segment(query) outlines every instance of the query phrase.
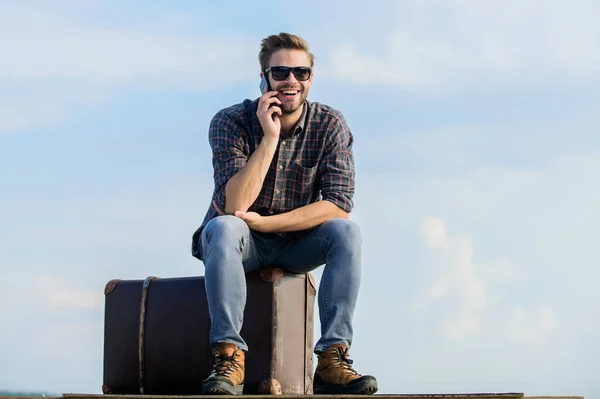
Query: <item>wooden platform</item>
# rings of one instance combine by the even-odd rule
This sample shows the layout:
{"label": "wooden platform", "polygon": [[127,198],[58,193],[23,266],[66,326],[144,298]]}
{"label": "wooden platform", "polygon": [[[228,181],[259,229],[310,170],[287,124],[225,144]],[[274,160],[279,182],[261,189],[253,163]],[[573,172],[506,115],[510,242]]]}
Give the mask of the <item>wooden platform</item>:
{"label": "wooden platform", "polygon": [[[298,399],[305,396],[317,399],[365,399],[369,398],[380,399],[442,399],[446,398],[459,399],[584,399],[584,396],[526,396],[522,393],[445,393],[443,394],[386,394],[364,395],[277,395],[276,397],[282,399]],[[176,396],[150,395],[117,395],[95,394],[86,394],[68,393],[58,397],[26,396],[0,396],[0,399],[108,399],[224,399],[223,395],[215,396],[202,395]],[[243,395],[235,397],[241,399],[274,399],[274,396],[262,395]]]}
{"label": "wooden platform", "polygon": [[[583,396],[526,396],[522,393],[516,392],[506,392],[502,393],[454,393],[432,394],[386,394],[364,395],[258,395],[248,395],[236,396],[236,398],[245,399],[298,399],[304,397],[318,399],[342,399],[346,398],[353,399],[371,398],[376,399],[440,399],[449,398],[456,399],[584,399]],[[214,396],[203,395],[193,396],[173,396],[151,395],[97,395],[75,394],[70,393],[68,394],[63,394],[63,399],[209,399],[224,399],[222,395]]]}

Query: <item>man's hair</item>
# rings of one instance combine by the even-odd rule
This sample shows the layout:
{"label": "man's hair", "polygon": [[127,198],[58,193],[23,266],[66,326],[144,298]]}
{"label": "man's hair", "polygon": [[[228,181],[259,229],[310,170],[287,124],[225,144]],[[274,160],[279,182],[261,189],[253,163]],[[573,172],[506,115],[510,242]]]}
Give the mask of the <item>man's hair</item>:
{"label": "man's hair", "polygon": [[306,40],[298,35],[291,34],[282,32],[277,35],[272,35],[262,40],[259,55],[259,60],[262,72],[263,71],[268,68],[272,54],[281,49],[294,50],[301,50],[306,52],[309,58],[310,65],[311,69],[314,65],[314,55],[309,50],[309,46]]}

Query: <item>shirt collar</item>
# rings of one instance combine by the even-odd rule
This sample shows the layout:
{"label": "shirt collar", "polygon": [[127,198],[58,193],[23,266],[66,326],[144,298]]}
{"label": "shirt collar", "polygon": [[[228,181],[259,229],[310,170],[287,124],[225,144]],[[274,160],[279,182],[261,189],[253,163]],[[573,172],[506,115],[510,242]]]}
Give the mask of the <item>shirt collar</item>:
{"label": "shirt collar", "polygon": [[299,134],[304,131],[305,124],[306,118],[307,112],[308,114],[309,103],[306,99],[303,104],[303,108],[302,113],[299,119],[299,120],[292,130],[292,135],[296,135]]}

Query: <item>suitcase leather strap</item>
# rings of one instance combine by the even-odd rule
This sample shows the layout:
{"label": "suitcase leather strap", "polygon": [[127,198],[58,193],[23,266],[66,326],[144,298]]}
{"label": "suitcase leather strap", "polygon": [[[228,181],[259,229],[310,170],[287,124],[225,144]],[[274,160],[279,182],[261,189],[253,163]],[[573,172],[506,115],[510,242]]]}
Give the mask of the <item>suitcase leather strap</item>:
{"label": "suitcase leather strap", "polygon": [[138,351],[139,386],[140,394],[145,394],[145,359],[144,355],[145,351],[145,325],[148,293],[150,282],[158,277],[150,276],[144,280],[142,291],[140,311],[139,328]]}

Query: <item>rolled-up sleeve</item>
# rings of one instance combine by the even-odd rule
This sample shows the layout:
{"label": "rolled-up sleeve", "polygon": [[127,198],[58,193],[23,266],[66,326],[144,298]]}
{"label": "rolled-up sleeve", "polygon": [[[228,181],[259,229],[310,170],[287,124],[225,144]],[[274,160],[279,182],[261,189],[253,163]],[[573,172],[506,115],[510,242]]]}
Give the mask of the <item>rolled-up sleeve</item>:
{"label": "rolled-up sleeve", "polygon": [[212,151],[213,157],[214,181],[215,187],[213,199],[223,211],[225,208],[225,188],[228,181],[240,170],[245,166],[249,155],[245,153],[245,147],[243,136],[243,130],[231,120],[231,118],[224,112],[220,111],[212,119],[209,129],[209,141]]}
{"label": "rolled-up sleeve", "polygon": [[355,169],[353,149],[353,136],[341,112],[335,116],[330,123],[327,133],[327,139],[325,148],[325,152],[320,165],[321,179],[321,191],[322,199],[333,203],[346,212],[350,213],[354,207],[353,199],[355,188]]}

